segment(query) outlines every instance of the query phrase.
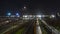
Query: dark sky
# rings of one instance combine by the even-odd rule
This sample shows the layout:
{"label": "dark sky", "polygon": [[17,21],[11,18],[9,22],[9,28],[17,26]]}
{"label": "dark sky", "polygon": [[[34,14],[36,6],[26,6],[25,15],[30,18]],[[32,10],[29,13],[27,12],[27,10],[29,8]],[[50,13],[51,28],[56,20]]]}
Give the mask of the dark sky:
{"label": "dark sky", "polygon": [[[11,11],[9,12],[15,13],[15,12],[20,10],[18,9],[24,8],[22,7],[26,6],[29,13],[40,13],[38,12],[46,13],[50,14],[49,13],[51,14],[52,12],[53,14],[60,11],[60,1],[54,0],[55,1],[49,0],[0,0],[0,15],[5,15],[7,13],[5,12]],[[24,11],[23,10],[23,12],[24,12]],[[27,12],[27,11],[26,10],[26,12]]]}

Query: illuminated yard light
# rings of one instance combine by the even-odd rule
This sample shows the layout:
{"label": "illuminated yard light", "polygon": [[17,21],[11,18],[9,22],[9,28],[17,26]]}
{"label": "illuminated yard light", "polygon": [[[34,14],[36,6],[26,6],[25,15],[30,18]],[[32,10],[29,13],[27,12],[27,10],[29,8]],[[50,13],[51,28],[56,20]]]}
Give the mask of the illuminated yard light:
{"label": "illuminated yard light", "polygon": [[43,17],[41,15],[37,15],[36,17]]}
{"label": "illuminated yard light", "polygon": [[56,15],[52,15],[50,16],[54,18],[55,16]]}
{"label": "illuminated yard light", "polygon": [[50,18],[54,18],[55,16],[56,15],[51,15]]}
{"label": "illuminated yard light", "polygon": [[29,17],[27,15],[23,15],[23,17]]}
{"label": "illuminated yard light", "polygon": [[19,13],[16,13],[17,16],[19,16]]}
{"label": "illuminated yard light", "polygon": [[60,15],[59,13],[58,13],[57,14],[59,17]]}
{"label": "illuminated yard light", "polygon": [[8,13],[8,16],[12,15],[10,14],[12,13]]}
{"label": "illuminated yard light", "polygon": [[26,9],[26,7],[23,8]]}
{"label": "illuminated yard light", "polygon": [[16,16],[19,17],[20,17],[19,13],[16,13]]}
{"label": "illuminated yard light", "polygon": [[43,19],[41,17],[43,16],[41,15],[36,15],[36,17],[38,17],[39,19]]}

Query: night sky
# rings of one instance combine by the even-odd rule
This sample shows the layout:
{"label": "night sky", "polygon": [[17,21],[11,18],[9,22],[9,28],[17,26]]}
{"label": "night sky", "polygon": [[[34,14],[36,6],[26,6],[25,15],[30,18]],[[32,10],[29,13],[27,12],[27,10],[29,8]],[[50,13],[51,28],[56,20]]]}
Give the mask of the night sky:
{"label": "night sky", "polygon": [[[45,0],[44,2],[43,0],[0,0],[0,15],[5,15],[7,12],[11,12],[12,14],[15,14],[16,12],[19,12],[19,13],[26,13],[27,14],[29,13],[29,14],[38,14],[39,13],[39,14],[42,13],[42,14],[54,14],[58,12],[60,12],[60,1],[56,1],[57,0],[51,1],[51,0]],[[25,6],[27,7],[26,11],[24,11],[22,9]],[[21,9],[21,10],[20,9]],[[22,11],[21,10],[22,10]]]}

